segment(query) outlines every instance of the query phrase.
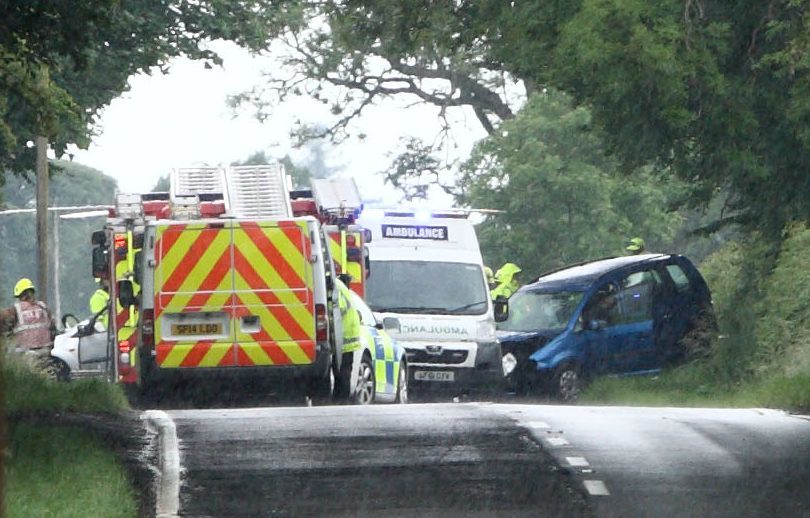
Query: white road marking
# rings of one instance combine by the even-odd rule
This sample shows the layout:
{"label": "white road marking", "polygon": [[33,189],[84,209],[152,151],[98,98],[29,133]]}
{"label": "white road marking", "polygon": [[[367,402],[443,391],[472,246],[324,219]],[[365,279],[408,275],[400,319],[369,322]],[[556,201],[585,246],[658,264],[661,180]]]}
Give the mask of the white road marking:
{"label": "white road marking", "polygon": [[154,410],[147,410],[141,417],[159,434],[160,462],[156,494],[156,507],[155,511],[158,518],[165,517],[178,516],[179,508],[180,478],[180,466],[179,443],[174,422],[165,411]]}
{"label": "white road marking", "polygon": [[565,457],[566,461],[570,466],[575,467],[588,467],[589,465],[588,461],[583,457]]}
{"label": "white road marking", "polygon": [[606,486],[604,482],[600,480],[585,480],[583,483],[586,489],[590,495],[597,496],[609,496],[610,493]]}
{"label": "white road marking", "polygon": [[546,422],[540,421],[532,421],[527,424],[528,427],[531,428],[547,429],[551,427]]}
{"label": "white road marking", "polygon": [[570,444],[567,440],[561,437],[550,437],[546,440],[553,446],[562,446]]}

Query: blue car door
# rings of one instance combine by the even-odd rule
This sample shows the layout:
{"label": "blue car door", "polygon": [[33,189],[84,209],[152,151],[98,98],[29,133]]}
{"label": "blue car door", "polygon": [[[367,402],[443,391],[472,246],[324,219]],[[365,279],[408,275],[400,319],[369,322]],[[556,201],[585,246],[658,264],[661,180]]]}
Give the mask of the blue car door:
{"label": "blue car door", "polygon": [[676,262],[667,262],[662,268],[664,286],[662,290],[662,295],[656,305],[656,338],[659,351],[662,360],[676,359],[679,352],[678,343],[688,328],[690,323],[697,315],[700,308],[700,300],[695,297],[695,290],[689,278],[683,268]]}
{"label": "blue car door", "polygon": [[622,318],[616,295],[618,291],[618,286],[610,281],[601,285],[591,297],[582,312],[582,325],[584,329],[581,333],[587,344],[586,368],[593,373],[606,373],[619,372],[621,368]]}
{"label": "blue car door", "polygon": [[612,328],[613,370],[618,373],[628,373],[656,368],[658,364],[658,359],[655,345],[654,332],[653,305],[661,283],[661,276],[651,268],[631,273],[620,281],[617,297],[619,309],[620,321]]}

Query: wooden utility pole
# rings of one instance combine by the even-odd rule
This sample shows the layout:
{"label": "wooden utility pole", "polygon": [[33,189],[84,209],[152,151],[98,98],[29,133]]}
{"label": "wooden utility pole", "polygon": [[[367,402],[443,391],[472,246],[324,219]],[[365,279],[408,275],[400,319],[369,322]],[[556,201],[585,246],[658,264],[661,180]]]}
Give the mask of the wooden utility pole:
{"label": "wooden utility pole", "polygon": [[37,201],[37,263],[38,267],[37,278],[37,292],[39,300],[47,301],[48,295],[48,203],[49,196],[48,187],[48,159],[47,154],[48,142],[46,136],[37,136],[35,140],[36,151]]}
{"label": "wooden utility pole", "polygon": [[[46,137],[48,126],[46,114],[42,112],[39,117],[39,135],[35,136],[36,159],[37,194],[37,285],[36,283],[38,298],[43,301],[47,301],[49,295],[48,286],[48,221],[49,187],[48,182],[49,178],[48,163],[48,138]],[[44,94],[48,90],[50,81],[48,65],[42,64],[39,76],[39,86]]]}

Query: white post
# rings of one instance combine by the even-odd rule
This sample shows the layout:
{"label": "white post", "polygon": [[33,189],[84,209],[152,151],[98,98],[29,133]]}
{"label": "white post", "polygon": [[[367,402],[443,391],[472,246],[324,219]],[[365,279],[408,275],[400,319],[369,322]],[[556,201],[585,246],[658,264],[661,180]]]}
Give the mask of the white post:
{"label": "white post", "polygon": [[60,321],[62,315],[61,308],[61,302],[60,265],[60,251],[59,228],[59,221],[60,217],[58,213],[54,213],[54,218],[53,229],[54,233],[53,250],[53,282],[54,304],[54,313],[56,321]]}

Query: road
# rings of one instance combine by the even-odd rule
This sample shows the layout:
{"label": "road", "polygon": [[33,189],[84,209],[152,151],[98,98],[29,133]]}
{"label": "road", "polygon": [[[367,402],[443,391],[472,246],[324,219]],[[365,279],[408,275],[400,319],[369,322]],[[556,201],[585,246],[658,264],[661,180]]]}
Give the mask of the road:
{"label": "road", "polygon": [[189,516],[363,516],[382,513],[391,516],[674,516],[810,516],[810,421],[774,411],[557,406],[524,404],[451,403],[363,407],[262,408],[167,411],[163,418],[176,432],[181,475],[175,498],[177,514]]}

